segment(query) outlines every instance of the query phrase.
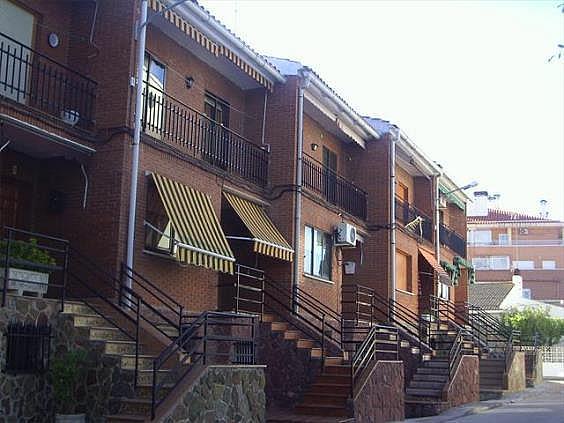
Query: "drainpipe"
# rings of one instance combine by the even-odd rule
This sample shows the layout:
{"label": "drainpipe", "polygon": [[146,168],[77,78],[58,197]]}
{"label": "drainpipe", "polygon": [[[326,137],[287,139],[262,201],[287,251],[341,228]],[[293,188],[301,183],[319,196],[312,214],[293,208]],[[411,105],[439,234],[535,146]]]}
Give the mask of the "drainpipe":
{"label": "drainpipe", "polygon": [[303,170],[302,166],[303,158],[303,113],[304,91],[309,84],[309,76],[303,74],[300,70],[300,79],[298,85],[297,123],[296,168],[295,182],[296,188],[294,211],[294,243],[295,258],[293,264],[292,291],[293,292],[292,301],[292,307],[295,313],[297,309],[297,304],[296,300],[300,274],[299,273],[299,266],[301,254],[300,251],[301,229],[302,195],[302,188]]}
{"label": "drainpipe", "polygon": [[[439,178],[440,174],[433,174],[433,190],[434,202],[435,228],[435,254],[437,262],[440,266],[440,205]],[[440,277],[437,282],[437,287],[436,295],[439,296]]]}
{"label": "drainpipe", "polygon": [[391,291],[391,298],[395,303],[396,297],[396,263],[395,259],[396,251],[396,213],[395,206],[396,184],[396,144],[400,139],[400,130],[398,126],[395,136],[390,136],[389,162],[390,170],[390,185],[389,189],[390,193],[389,199],[390,207],[389,215],[390,213],[390,225],[389,264],[389,274],[390,272],[389,288]]}

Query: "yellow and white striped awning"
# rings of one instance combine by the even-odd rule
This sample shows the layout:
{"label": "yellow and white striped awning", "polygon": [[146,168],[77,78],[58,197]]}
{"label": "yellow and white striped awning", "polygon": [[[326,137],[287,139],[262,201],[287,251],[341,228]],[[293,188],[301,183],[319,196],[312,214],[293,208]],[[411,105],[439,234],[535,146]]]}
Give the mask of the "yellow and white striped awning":
{"label": "yellow and white striped awning", "polygon": [[250,239],[254,242],[254,251],[266,255],[288,261],[292,261],[294,251],[260,205],[227,192],[223,192],[224,196],[251,233],[254,238]]}
{"label": "yellow and white striped awning", "polygon": [[175,238],[179,240],[178,246],[177,259],[184,263],[196,265],[232,274],[234,266],[235,259],[213,207],[212,200],[208,195],[153,172],[152,177],[168,217],[175,232]]}

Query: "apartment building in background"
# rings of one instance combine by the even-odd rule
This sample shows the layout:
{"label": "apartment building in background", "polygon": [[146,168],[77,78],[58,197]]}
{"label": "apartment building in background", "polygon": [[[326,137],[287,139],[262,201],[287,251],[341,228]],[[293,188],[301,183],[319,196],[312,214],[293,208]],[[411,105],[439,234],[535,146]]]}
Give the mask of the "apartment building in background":
{"label": "apartment building in background", "polygon": [[477,282],[510,282],[514,270],[519,270],[523,280],[523,294],[525,298],[557,304],[562,304],[564,300],[564,222],[552,219],[548,215],[545,204],[541,203],[539,215],[533,216],[513,211],[508,211],[491,208],[487,192],[476,192],[475,197],[475,206],[468,217],[468,252],[476,271]]}

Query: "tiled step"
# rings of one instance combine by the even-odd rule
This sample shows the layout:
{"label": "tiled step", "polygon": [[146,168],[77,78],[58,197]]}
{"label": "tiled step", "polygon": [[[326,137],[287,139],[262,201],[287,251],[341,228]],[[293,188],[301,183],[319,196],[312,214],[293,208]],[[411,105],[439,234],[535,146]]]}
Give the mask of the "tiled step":
{"label": "tiled step", "polygon": [[295,412],[299,414],[309,415],[326,416],[332,416],[347,417],[348,413],[347,409],[341,406],[332,405],[314,404],[306,404],[295,407]]}
{"label": "tiled step", "polygon": [[133,341],[122,341],[113,340],[105,342],[105,354],[115,355],[130,354],[135,354],[136,347],[136,343]]}
{"label": "tiled step", "polygon": [[424,367],[420,367],[417,369],[417,373],[420,374],[426,375],[431,374],[444,375],[448,375],[449,368],[444,368],[438,367],[440,368]]}
{"label": "tiled step", "polygon": [[412,345],[408,342],[410,341],[405,340],[401,340],[400,343],[400,347],[403,348],[408,348]]}
{"label": "tiled step", "polygon": [[315,358],[321,358],[322,356],[321,348],[314,347],[316,348],[311,348],[310,353],[310,357]]}
{"label": "tiled step", "polygon": [[97,315],[97,313],[88,306],[85,304],[81,302],[70,302],[66,301],[64,304],[64,309],[63,313],[66,314],[81,314],[86,315],[90,314]]}
{"label": "tiled step", "polygon": [[73,314],[74,326],[77,327],[103,327],[108,325],[108,322],[104,318],[99,315],[95,314]]}
{"label": "tiled step", "polygon": [[446,381],[428,381],[416,380],[412,380],[409,385],[409,388],[414,389],[436,389],[441,390],[444,386]]}
{"label": "tiled step", "polygon": [[263,314],[262,319],[263,322],[273,322],[277,320],[277,316],[273,314],[268,313],[264,313],[266,314]]}
{"label": "tiled step", "polygon": [[149,416],[151,412],[151,400],[142,398],[120,398],[120,413],[128,415],[142,415]]}
{"label": "tiled step", "polygon": [[328,405],[345,406],[349,395],[345,394],[332,394],[334,393],[320,394],[306,393],[303,397],[302,404],[317,404]]}
{"label": "tiled step", "polygon": [[344,374],[325,374],[325,373],[317,376],[316,381],[316,383],[329,384],[335,384],[339,385],[344,384],[350,384],[350,375]]}
{"label": "tiled step", "polygon": [[114,415],[109,415],[105,416],[106,420],[107,423],[120,423],[141,422],[145,422],[147,418],[146,416],[138,415],[133,415],[118,414]]}
{"label": "tiled step", "polygon": [[[154,357],[149,355],[139,355],[138,362],[138,370],[148,370],[153,368]],[[125,354],[121,356],[121,368],[126,369],[135,370],[135,355]]]}
{"label": "tiled step", "polygon": [[[138,384],[143,385],[148,385],[152,384],[153,376],[153,371],[151,370],[139,370],[137,377],[137,380]],[[170,370],[159,370],[157,376],[157,380],[160,382],[170,374]],[[168,379],[172,380],[172,378]]]}
{"label": "tiled step", "polygon": [[346,384],[330,384],[314,383],[308,393],[315,394],[317,393],[322,394],[340,394],[349,395],[351,390],[350,383]]}
{"label": "tiled step", "polygon": [[449,363],[447,360],[433,359],[424,363],[424,366],[430,368],[444,368],[448,369]]}
{"label": "tiled step", "polygon": [[346,365],[327,365],[327,358],[326,360],[326,364],[323,373],[330,375],[344,375],[350,377],[350,366]]}
{"label": "tiled step", "polygon": [[343,358],[341,357],[326,357],[325,360],[325,365],[328,366],[338,366],[343,364]]}
{"label": "tiled step", "polygon": [[274,322],[271,322],[271,330],[275,332],[282,332],[287,331],[289,326],[288,323],[276,321],[272,321]]}
{"label": "tiled step", "polygon": [[304,349],[308,349],[315,348],[313,347],[317,344],[312,340],[308,339],[298,339],[296,343],[297,348]]}
{"label": "tiled step", "polygon": [[126,341],[130,339],[121,331],[115,327],[90,327],[89,336],[90,340],[100,341],[117,340]]}
{"label": "tiled step", "polygon": [[440,382],[445,383],[448,379],[448,375],[446,374],[429,374],[415,373],[413,376],[412,381],[423,381],[436,382]]}
{"label": "tiled step", "polygon": [[442,389],[432,389],[412,388],[407,388],[406,390],[406,394],[415,397],[425,397],[429,398],[434,397],[436,398],[441,397],[442,393]]}
{"label": "tiled step", "polygon": [[303,335],[300,331],[296,330],[288,330],[284,332],[284,339],[289,340],[295,340],[300,339]]}
{"label": "tiled step", "polygon": [[[150,399],[152,395],[152,384],[138,384],[135,392],[137,398],[142,399]],[[167,394],[171,391],[175,384],[169,383],[171,384],[165,384],[159,388],[160,396]]]}

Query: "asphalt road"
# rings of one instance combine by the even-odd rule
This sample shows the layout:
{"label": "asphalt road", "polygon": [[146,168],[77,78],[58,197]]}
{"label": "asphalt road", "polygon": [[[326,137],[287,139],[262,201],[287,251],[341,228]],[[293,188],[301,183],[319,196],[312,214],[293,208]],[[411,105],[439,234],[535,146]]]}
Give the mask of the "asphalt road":
{"label": "asphalt road", "polygon": [[534,388],[530,388],[523,392],[512,395],[505,399],[486,401],[450,410],[438,416],[422,419],[414,419],[409,421],[441,423],[453,422],[470,423],[564,423],[564,380],[549,380]]}

